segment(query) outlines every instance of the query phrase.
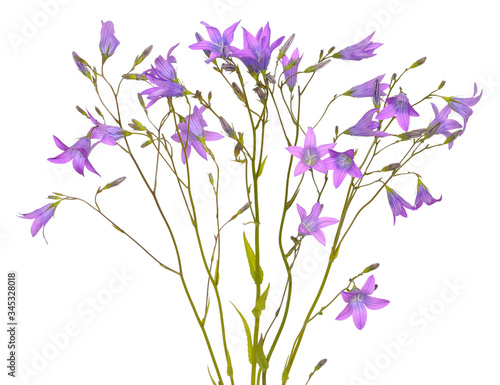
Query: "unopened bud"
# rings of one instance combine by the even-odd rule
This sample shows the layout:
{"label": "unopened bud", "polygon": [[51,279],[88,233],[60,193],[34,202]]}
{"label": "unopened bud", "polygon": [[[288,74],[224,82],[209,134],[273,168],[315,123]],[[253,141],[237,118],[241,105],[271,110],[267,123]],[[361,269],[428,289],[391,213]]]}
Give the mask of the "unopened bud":
{"label": "unopened bud", "polygon": [[414,62],[410,68],[412,69],[420,66],[425,63],[426,59],[426,57],[423,57],[421,58],[415,62]]}
{"label": "unopened bud", "polygon": [[328,51],[328,55],[332,53],[335,48],[335,46],[332,46]]}
{"label": "unopened bud", "polygon": [[213,186],[214,185],[214,181],[213,176],[210,172],[208,175],[210,184]]}
{"label": "unopened bud", "polygon": [[[200,33],[196,32],[195,35],[195,37],[198,43],[199,42],[204,41],[204,39],[201,35]],[[209,57],[211,53],[211,52],[207,50],[203,50],[203,51],[207,57]]]}
{"label": "unopened bud", "polygon": [[88,115],[86,111],[84,111],[81,107],[77,106],[76,107],[76,108],[78,111],[79,112],[84,116],[88,118]]}
{"label": "unopened bud", "polygon": [[237,139],[237,136],[235,131],[229,124],[221,115],[219,118],[219,120],[221,125],[224,131],[229,137],[233,139]]}
{"label": "unopened bud", "polygon": [[452,142],[461,134],[462,130],[459,130],[454,132],[449,136],[447,137],[444,143],[445,144],[451,143]]}
{"label": "unopened bud", "polygon": [[134,123],[129,123],[128,126],[135,130],[142,131],[146,131],[146,128],[142,123],[135,119],[132,119],[132,122]]}
{"label": "unopened bud", "polygon": [[234,72],[236,70],[236,66],[233,64],[229,63],[226,63],[222,64],[221,68],[226,71],[230,72]]}
{"label": "unopened bud", "polygon": [[379,263],[374,263],[376,264],[372,264],[364,269],[363,272],[363,274],[376,270],[380,265]]}
{"label": "unopened bud", "polygon": [[102,189],[103,190],[109,189],[110,188],[115,187],[121,184],[126,178],[127,177],[121,177],[105,185]]}
{"label": "unopened bud", "polygon": [[320,62],[316,64],[305,69],[304,72],[307,73],[314,72],[319,70],[326,66],[330,61],[330,59],[328,59],[328,60]]}
{"label": "unopened bud", "polygon": [[392,163],[382,168],[381,171],[385,172],[388,171],[393,171],[397,169],[401,166],[400,163]]}
{"label": "unopened bud", "polygon": [[429,126],[425,133],[424,138],[427,139],[431,137],[436,134],[439,129],[441,125],[441,123],[439,122],[435,122],[435,123]]}
{"label": "unopened bud", "polygon": [[154,46],[150,45],[135,59],[134,66],[136,66],[140,64],[150,54]]}
{"label": "unopened bud", "polygon": [[245,102],[245,98],[243,93],[239,86],[234,82],[233,81],[232,86],[233,90],[236,95],[241,101]]}
{"label": "unopened bud", "polygon": [[315,369],[316,372],[318,370],[326,364],[327,360],[328,359],[323,359],[320,361],[319,362],[316,366]]}
{"label": "unopened bud", "polygon": [[397,135],[398,137],[403,140],[416,139],[423,135],[426,131],[426,129],[419,129],[407,132]]}
{"label": "unopened bud", "polygon": [[285,56],[288,50],[293,42],[294,38],[295,38],[295,34],[292,34],[286,41],[280,49],[278,56],[278,60]]}
{"label": "unopened bud", "polygon": [[103,119],[104,117],[102,113],[98,107],[96,105],[95,109],[98,115],[102,117]]}
{"label": "unopened bud", "polygon": [[143,109],[145,109],[145,103],[143,98],[141,94],[139,92],[137,95],[139,102]]}
{"label": "unopened bud", "polygon": [[394,73],[393,74],[391,78],[391,82],[396,81],[397,75],[398,74]]}
{"label": "unopened bud", "polygon": [[234,154],[235,158],[239,158],[238,157],[240,153],[242,148],[243,148],[240,142],[238,142],[235,146],[234,150]]}
{"label": "unopened bud", "polygon": [[143,81],[147,80],[146,76],[143,74],[131,73],[129,74],[123,74],[122,77],[124,79],[136,80]]}
{"label": "unopened bud", "polygon": [[290,60],[289,62],[284,69],[284,71],[286,71],[294,67],[299,63],[300,59],[301,58],[297,58],[297,59]]}
{"label": "unopened bud", "polygon": [[238,215],[243,213],[244,212],[248,209],[249,209],[250,205],[250,203],[248,202],[244,204],[245,205],[241,207],[238,211]]}
{"label": "unopened bud", "polygon": [[261,102],[265,102],[266,98],[266,96],[262,90],[261,88],[257,87],[253,89],[257,94]]}
{"label": "unopened bud", "polygon": [[276,83],[276,80],[274,76],[270,74],[267,74],[266,77],[266,79],[269,83],[274,84]]}
{"label": "unopened bud", "polygon": [[446,83],[447,82],[443,80],[440,84],[438,88],[438,90],[442,89]]}

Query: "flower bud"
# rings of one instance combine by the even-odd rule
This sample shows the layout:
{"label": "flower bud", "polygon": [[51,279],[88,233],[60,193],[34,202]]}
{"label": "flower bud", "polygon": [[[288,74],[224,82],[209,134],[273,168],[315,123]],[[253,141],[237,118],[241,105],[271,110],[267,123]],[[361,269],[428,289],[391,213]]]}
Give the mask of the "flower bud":
{"label": "flower bud", "polygon": [[136,80],[144,81],[147,80],[146,76],[142,74],[132,73],[128,74],[123,74],[122,77],[123,79]]}
{"label": "flower bud", "polygon": [[330,59],[328,59],[328,60],[320,62],[316,64],[305,69],[304,72],[307,73],[314,72],[319,70],[326,66],[330,61]]}
{"label": "flower bud", "polygon": [[424,135],[424,138],[427,139],[431,137],[436,134],[441,124],[440,122],[435,122],[435,123],[429,126],[426,131]]}
{"label": "flower bud", "polygon": [[210,184],[213,186],[214,185],[214,181],[213,176],[210,172],[208,175]]}
{"label": "flower bud", "polygon": [[115,187],[121,184],[126,178],[127,177],[121,177],[105,185],[101,190],[104,190]]}
{"label": "flower bud", "polygon": [[222,64],[221,68],[226,71],[230,72],[234,72],[236,70],[236,66],[233,64],[229,63],[226,63]]}
{"label": "flower bud", "polygon": [[261,88],[257,87],[253,89],[257,94],[260,100],[260,101],[264,103],[266,99],[266,95],[264,93]]}
{"label": "flower bud", "polygon": [[76,107],[76,108],[78,111],[79,112],[84,116],[88,118],[88,115],[86,111],[84,111],[81,107],[77,106]]}
{"label": "flower bud", "polygon": [[320,361],[319,362],[316,366],[315,369],[316,372],[318,370],[326,364],[327,360],[328,359],[323,359]]}
{"label": "flower bud", "polygon": [[391,82],[397,81],[396,80],[397,76],[396,72],[395,74],[394,72],[391,78]]}
{"label": "flower bud", "polygon": [[236,95],[241,101],[245,102],[245,98],[243,93],[239,86],[234,82],[233,81],[232,86],[233,90]]}
{"label": "flower bud", "polygon": [[292,34],[286,41],[280,49],[278,56],[278,60],[279,60],[286,55],[286,53],[290,47],[293,42],[294,38],[295,38],[295,34]]}
{"label": "flower bud", "polygon": [[238,157],[240,153],[242,148],[243,148],[240,142],[238,142],[235,146],[234,151],[234,155],[236,159]]}
{"label": "flower bud", "polygon": [[276,81],[274,77],[275,76],[270,75],[272,74],[267,74],[266,77],[266,79],[269,83],[274,84],[276,83]]}
{"label": "flower bud", "polygon": [[145,58],[147,58],[151,52],[154,46],[150,45],[138,56],[136,58],[134,63],[134,67],[138,65],[143,62]]}
{"label": "flower bud", "polygon": [[447,144],[453,142],[462,132],[462,130],[459,130],[454,132],[449,136],[448,136],[444,142],[444,144]]}
{"label": "flower bud", "polygon": [[415,62],[414,62],[410,68],[411,69],[418,67],[425,63],[426,59],[426,57],[423,57],[421,58]]}
{"label": "flower bud", "polygon": [[400,163],[392,163],[382,168],[381,171],[385,172],[388,171],[393,171],[397,169],[401,166]]}
{"label": "flower bud", "polygon": [[[200,33],[196,32],[195,35],[195,37],[198,43],[199,42],[204,41],[204,39],[201,35]],[[203,50],[203,51],[207,57],[209,57],[211,52],[207,50]]]}
{"label": "flower bud", "polygon": [[248,209],[249,209],[250,205],[250,203],[248,202],[244,204],[245,205],[241,207],[238,211],[238,215],[243,213],[244,212]]}
{"label": "flower bud", "polygon": [[219,120],[221,125],[224,131],[229,137],[233,139],[237,139],[237,136],[235,131],[229,124],[221,115],[219,118]]}
{"label": "flower bud", "polygon": [[375,270],[381,265],[378,263],[374,263],[376,264],[372,264],[364,269],[362,273],[364,274]]}
{"label": "flower bud", "polygon": [[426,131],[426,129],[418,129],[412,131],[406,132],[402,134],[397,135],[397,137],[398,137],[403,140],[416,139],[423,135]]}
{"label": "flower bud", "polygon": [[438,88],[438,90],[442,89],[446,83],[447,82],[443,80],[440,84]]}
{"label": "flower bud", "polygon": [[143,98],[141,94],[139,93],[137,94],[139,102],[143,109],[145,109],[145,103]]}

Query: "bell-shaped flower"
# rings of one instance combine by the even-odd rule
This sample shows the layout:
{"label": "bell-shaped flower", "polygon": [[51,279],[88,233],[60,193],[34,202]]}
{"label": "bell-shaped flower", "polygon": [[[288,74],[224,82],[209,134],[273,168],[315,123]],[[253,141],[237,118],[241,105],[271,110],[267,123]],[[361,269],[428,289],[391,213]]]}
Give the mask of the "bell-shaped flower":
{"label": "bell-shaped flower", "polygon": [[92,147],[95,147],[98,143],[102,143],[114,146],[117,142],[120,139],[124,137],[123,130],[119,127],[106,125],[99,122],[87,111],[87,113],[90,119],[95,126],[90,129],[89,133],[91,139],[95,139],[100,142],[94,144]]}
{"label": "bell-shaped flower", "polygon": [[354,289],[348,292],[342,290],[341,295],[344,301],[348,304],[336,318],[336,320],[344,320],[348,318],[352,315],[356,328],[360,330],[364,328],[367,318],[367,313],[366,308],[373,310],[378,310],[383,308],[388,305],[390,301],[371,296],[375,289],[375,280],[372,274],[366,281],[361,289]]}
{"label": "bell-shaped flower", "polygon": [[367,97],[371,97],[375,105],[378,106],[380,102],[380,97],[387,94],[383,91],[388,88],[390,84],[382,83],[385,74],[377,77],[362,84],[353,87],[343,95],[359,98]]}
{"label": "bell-shaped flower", "polygon": [[372,121],[373,116],[378,110],[378,108],[368,110],[363,116],[356,124],[345,131],[346,134],[354,136],[373,137],[385,137],[391,135],[383,131],[379,131],[380,125],[378,121]]}
{"label": "bell-shaped flower", "polygon": [[38,209],[26,214],[20,214],[20,217],[24,219],[32,219],[34,220],[31,227],[31,233],[34,238],[37,234],[42,228],[43,237],[47,243],[44,232],[45,227],[49,220],[53,218],[56,208],[60,201],[59,201],[46,205]]}
{"label": "bell-shaped flower", "polygon": [[376,119],[383,120],[391,118],[396,117],[398,123],[403,130],[407,132],[409,128],[410,116],[418,117],[419,115],[411,105],[406,95],[402,92],[396,96],[388,98],[386,107],[376,116]]}
{"label": "bell-shaped flower", "polygon": [[420,178],[418,178],[417,191],[415,203],[415,209],[419,209],[423,204],[424,203],[428,205],[431,205],[442,200],[442,196],[438,199],[433,198],[427,188],[423,183]]}
{"label": "bell-shaped flower", "polygon": [[443,97],[448,103],[452,110],[458,113],[464,120],[464,126],[462,132],[459,134],[462,135],[465,130],[469,117],[472,115],[473,111],[471,107],[477,104],[481,98],[483,92],[476,96],[478,90],[475,82],[474,85],[474,92],[473,96],[469,98],[449,97]]}
{"label": "bell-shaped flower", "polygon": [[298,230],[300,234],[304,236],[311,235],[319,242],[323,245],[327,244],[326,243],[326,239],[324,234],[321,229],[325,227],[330,226],[339,222],[336,218],[326,217],[319,218],[319,214],[320,216],[323,206],[320,202],[316,202],[313,206],[309,215],[308,215],[304,208],[297,204],[297,208],[300,218],[301,222]]}
{"label": "bell-shaped flower", "polygon": [[104,61],[113,54],[120,43],[114,35],[115,32],[113,22],[110,21],[104,22],[101,21],[102,24],[100,36],[100,45],[99,43],[101,53]]}
{"label": "bell-shaped flower", "polygon": [[326,174],[328,169],[321,158],[328,154],[328,149],[333,149],[335,145],[334,143],[317,146],[316,143],[316,138],[313,128],[309,127],[304,140],[304,147],[296,146],[291,146],[286,148],[292,155],[300,159],[294,171],[294,176],[300,175],[312,168],[313,169],[322,173]]}
{"label": "bell-shaped flower", "polygon": [[354,156],[354,150],[352,149],[348,150],[344,152],[337,152],[330,149],[329,151],[330,157],[324,161],[327,166],[327,168],[333,170],[333,183],[335,188],[338,188],[341,184],[346,176],[349,175],[354,178],[362,178],[363,174],[353,160]]}
{"label": "bell-shaped flower", "polygon": [[205,61],[207,64],[219,57],[226,59],[231,56],[231,46],[234,36],[234,32],[237,27],[239,22],[233,24],[224,31],[222,35],[218,29],[204,22],[201,22],[206,28],[211,41],[202,40],[188,47],[194,50],[202,50],[209,53],[209,58]]}
{"label": "bell-shaped flower", "polygon": [[394,225],[396,220],[396,216],[402,215],[405,219],[407,215],[405,208],[412,210],[417,209],[409,203],[400,196],[397,192],[386,185],[387,194],[390,207],[393,213],[394,221]]}
{"label": "bell-shaped flower", "polygon": [[186,163],[186,154],[188,159],[191,152],[191,147],[193,147],[198,154],[204,159],[207,160],[207,154],[203,143],[207,141],[213,141],[223,139],[223,135],[215,132],[204,130],[207,125],[206,121],[203,118],[202,114],[206,109],[204,106],[200,108],[195,106],[191,115],[185,116],[185,122],[178,123],[178,133],[175,133],[171,138],[175,141],[182,144],[186,148],[181,150],[181,159],[184,164]]}
{"label": "bell-shaped flower", "polygon": [[[462,125],[456,121],[452,119],[447,119],[452,110],[450,106],[446,105],[441,111],[436,107],[434,103],[431,103],[435,116],[435,118],[430,122],[429,128],[439,123],[439,126],[435,134],[441,134],[445,136],[445,137],[449,137],[452,133],[449,131],[452,130],[457,129],[462,127]],[[450,150],[452,147],[454,142],[453,141],[448,144]]]}
{"label": "bell-shaped flower", "polygon": [[383,45],[382,43],[375,43],[371,41],[372,38],[375,32],[373,33],[361,41],[356,44],[347,47],[332,56],[335,58],[340,58],[340,59],[357,61],[375,56],[374,50]]}
{"label": "bell-shaped flower", "polygon": [[[284,75],[286,80],[286,83],[290,89],[293,89],[296,84],[297,80],[297,76],[298,68],[302,57],[301,55],[299,59],[299,52],[298,48],[296,48],[289,59],[285,54],[282,59],[281,59],[284,71]],[[295,65],[290,68],[286,69],[290,62],[293,62],[296,61]]]}
{"label": "bell-shaped flower", "polygon": [[91,164],[88,158],[91,151],[91,142],[89,137],[83,137],[70,147],[67,146],[55,136],[53,136],[56,146],[64,152],[53,158],[49,158],[48,161],[57,164],[63,164],[72,161],[73,168],[84,177],[84,169],[86,168],[90,171],[100,176]]}

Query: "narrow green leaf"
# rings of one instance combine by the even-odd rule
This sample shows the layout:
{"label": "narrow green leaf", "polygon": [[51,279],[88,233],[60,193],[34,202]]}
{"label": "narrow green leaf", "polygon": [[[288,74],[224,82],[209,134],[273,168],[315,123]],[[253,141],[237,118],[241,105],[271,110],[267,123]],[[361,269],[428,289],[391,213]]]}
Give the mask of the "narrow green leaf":
{"label": "narrow green leaf", "polygon": [[291,207],[297,196],[299,191],[299,189],[297,189],[291,199],[286,203],[285,210],[287,210]]}
{"label": "narrow green leaf", "polygon": [[252,339],[250,329],[247,322],[241,312],[237,309],[235,305],[231,302],[231,303],[240,316],[243,322],[247,338],[248,350],[248,355],[249,361],[252,365],[253,363],[253,354]]}
{"label": "narrow green leaf", "polygon": [[213,384],[213,385],[217,385],[212,376],[210,372],[210,370],[208,366],[207,367],[208,373]]}
{"label": "narrow green leaf", "polygon": [[268,284],[268,286],[265,291],[261,294],[259,298],[257,299],[255,308],[252,311],[253,315],[257,318],[259,318],[261,314],[261,312],[265,309],[265,305],[267,298],[270,286],[270,284]]}
{"label": "narrow green leaf", "polygon": [[263,350],[263,345],[264,341],[262,335],[261,335],[260,339],[256,348],[256,354],[257,362],[261,369],[264,370],[268,369],[269,365],[265,354]]}
{"label": "narrow green leaf", "polygon": [[266,156],[261,164],[260,164],[258,172],[257,177],[260,177],[263,171],[267,158],[267,156]]}
{"label": "narrow green leaf", "polygon": [[247,240],[245,233],[243,233],[244,242],[245,246],[246,253],[249,264],[251,274],[253,279],[256,284],[261,284],[263,279],[263,274],[262,270],[259,265],[257,267],[256,258],[254,252]]}

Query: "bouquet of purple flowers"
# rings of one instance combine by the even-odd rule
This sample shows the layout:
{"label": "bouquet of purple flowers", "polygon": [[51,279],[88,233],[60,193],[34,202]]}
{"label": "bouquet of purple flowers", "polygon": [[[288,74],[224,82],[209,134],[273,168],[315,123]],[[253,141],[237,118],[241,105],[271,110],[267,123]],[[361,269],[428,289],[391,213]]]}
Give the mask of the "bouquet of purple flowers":
{"label": "bouquet of purple flowers", "polygon": [[[88,121],[89,130],[70,147],[54,135],[54,142],[61,152],[47,160],[59,164],[71,162],[75,171],[83,176],[86,171],[99,175],[89,158],[96,147],[117,146],[130,158],[165,226],[175,260],[163,261],[111,218],[99,205],[99,195],[124,183],[125,177],[118,178],[97,189],[93,201],[60,193],[49,195],[51,203],[20,217],[32,220],[31,235],[42,233],[62,202],[79,201],[86,205],[141,249],[180,283],[206,343],[211,362],[209,376],[213,384],[235,383],[235,373],[226,334],[225,312],[234,311],[240,317],[246,334],[251,385],[266,384],[269,370],[280,367],[282,385],[287,383],[307,329],[312,321],[341,297],[346,304],[335,320],[346,320],[352,316],[355,328],[362,330],[367,323],[367,310],[380,310],[390,302],[372,295],[377,288],[372,272],[379,267],[378,263],[359,268],[359,274],[347,279],[347,284],[322,305],[324,289],[345,238],[362,212],[373,202],[386,196],[395,224],[397,216],[407,217],[408,212],[441,201],[430,193],[421,175],[409,167],[409,162],[421,153],[446,145],[450,150],[464,133],[467,123],[482,95],[474,84],[474,94],[468,98],[443,95],[444,81],[427,94],[417,98],[407,95],[402,88],[403,76],[425,63],[425,57],[387,78],[381,75],[338,93],[326,101],[322,114],[313,121],[304,121],[301,111],[311,82],[324,74],[324,68],[335,59],[342,61],[360,61],[374,56],[382,44],[373,42],[373,33],[358,43],[338,50],[334,47],[320,52],[318,60],[305,67],[298,47],[289,56],[295,35],[272,40],[269,22],[254,35],[243,28],[243,48],[232,45],[239,21],[222,32],[204,22],[208,39],[196,32],[196,43],[190,45],[221,78],[221,91],[206,93],[190,87],[178,77],[173,45],[164,56],[158,56],[150,68],[140,72],[136,70],[152,52],[152,45],[136,57],[130,70],[114,85],[105,74],[105,65],[119,47],[112,21],[102,22],[100,46],[102,61],[96,68],[73,51],[76,67],[91,83],[101,105],[92,110],[76,107]],[[221,246],[226,226],[240,226],[241,248],[230,252],[246,256],[255,297],[251,314],[242,311],[220,294],[219,282],[224,271]],[[301,315],[291,312],[294,279],[292,273],[304,242],[317,242],[330,251],[322,279],[309,307]],[[186,279],[186,273],[195,261],[184,257],[179,232],[176,217],[165,209],[165,195],[159,183],[167,177],[175,182],[168,185],[168,198],[184,206],[192,229],[192,236],[199,249],[199,262],[206,274],[207,285],[202,306],[195,297]],[[211,141],[223,141],[233,160],[244,170],[243,199],[233,215],[223,218],[223,203],[233,203],[223,199],[218,153],[211,147]],[[271,115],[276,115],[282,132],[282,173],[286,179],[283,183],[264,184],[266,161],[274,153],[266,147],[265,135]],[[193,181],[197,177],[198,156],[209,163],[208,181],[215,207],[213,227],[207,229],[199,219],[197,203],[193,196]],[[280,288],[280,305],[269,323],[261,323],[270,288],[278,284],[264,276],[263,260],[279,257],[287,277],[285,285]],[[338,99],[365,99],[368,105],[361,116],[353,116],[351,124],[342,129],[325,125],[323,119]],[[269,192],[279,197],[280,215],[275,221],[278,235],[275,252],[262,245],[261,226],[274,222],[258,202]],[[119,97],[124,81],[134,81],[145,85],[137,97],[140,116],[124,122]],[[216,104],[217,94],[226,91],[236,97],[247,123],[239,132],[227,119],[228,112]],[[404,198],[394,189],[394,180],[404,175],[415,179],[416,193],[414,199]],[[208,332],[206,324],[211,298],[215,299],[216,317],[220,327],[220,340]],[[281,338],[291,316],[304,318],[292,342]],[[277,344],[289,346],[289,355],[283,363],[272,360]],[[322,214],[323,208],[333,201],[344,202],[334,218]],[[415,119],[431,108],[433,112],[425,126],[415,126]],[[153,152],[153,162],[145,161],[136,155],[143,150]],[[358,137],[365,147],[361,150],[350,146],[351,137]],[[327,361],[323,358],[310,374],[308,381]],[[313,193],[301,194],[301,187],[308,183]],[[112,94],[111,103],[103,96],[102,87]],[[206,242],[206,232],[215,236],[211,245]],[[221,343],[222,357],[216,354],[215,343]],[[330,140],[320,140],[319,130],[328,136]],[[334,242],[328,242],[324,232],[329,232]],[[369,275],[363,282],[358,281],[362,275]]]}

